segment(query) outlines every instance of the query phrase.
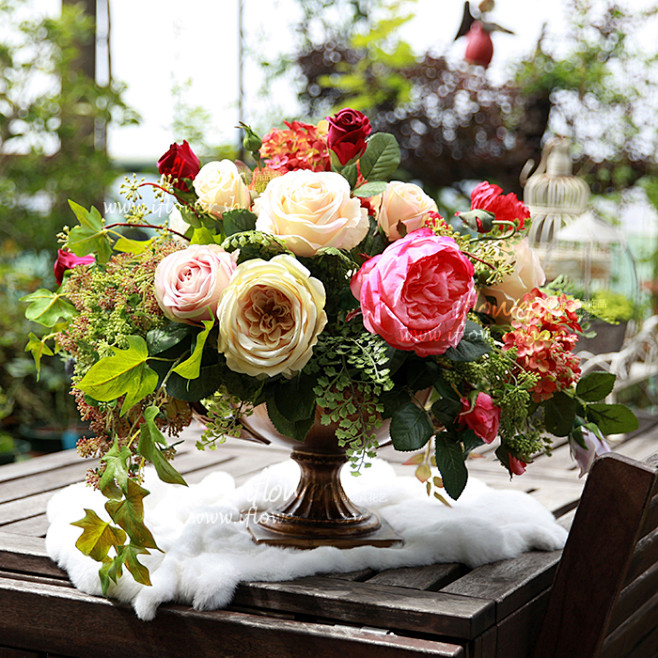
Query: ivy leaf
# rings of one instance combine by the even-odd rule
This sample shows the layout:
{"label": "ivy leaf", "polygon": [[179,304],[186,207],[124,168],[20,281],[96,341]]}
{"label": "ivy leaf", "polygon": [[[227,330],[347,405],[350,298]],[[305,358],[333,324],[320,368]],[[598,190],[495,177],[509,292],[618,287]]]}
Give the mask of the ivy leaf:
{"label": "ivy leaf", "polygon": [[214,319],[203,321],[204,329],[197,334],[195,346],[189,358],[176,366],[173,371],[182,377],[189,380],[197,379],[200,374],[203,351],[207,339],[210,332],[214,325]]}
{"label": "ivy leaf", "polygon": [[146,364],[149,355],[145,340],[138,336],[129,336],[127,340],[129,345],[127,349],[113,348],[115,355],[101,359],[91,367],[82,379],[78,382],[77,387],[96,401],[107,402],[117,399],[125,394],[125,398],[121,410],[122,417],[133,406],[156,389],[158,382],[158,374]]}
{"label": "ivy leaf", "polygon": [[595,423],[604,435],[625,433],[636,430],[639,424],[637,418],[633,412],[622,404],[612,404],[596,403],[587,405],[586,412],[587,419]]}
{"label": "ivy leaf", "polygon": [[586,402],[597,402],[603,399],[613,391],[616,378],[615,374],[603,372],[591,372],[580,379],[576,387],[576,395],[582,400]]}
{"label": "ivy leaf", "polygon": [[256,225],[257,216],[249,210],[243,209],[235,209],[222,213],[222,220],[225,236],[229,236],[237,233],[254,230]]}
{"label": "ivy leaf", "polygon": [[126,539],[126,533],[120,528],[112,526],[109,522],[103,521],[92,509],[85,509],[85,517],[71,524],[84,529],[77,541],[75,545],[83,554],[88,556],[97,561],[103,561],[106,557],[110,548],[122,545]]}
{"label": "ivy leaf", "polygon": [[434,433],[434,431],[427,414],[425,410],[412,403],[409,403],[397,409],[391,416],[390,433],[393,444],[396,449],[402,451],[406,451],[417,450],[423,447]]}
{"label": "ivy leaf", "polygon": [[150,493],[133,480],[127,479],[125,499],[121,500],[110,500],[105,505],[106,510],[116,524],[125,530],[132,543],[147,548],[158,548],[152,534],[144,523],[143,498]]}
{"label": "ivy leaf", "polygon": [[67,300],[64,296],[46,289],[39,289],[21,298],[19,300],[30,304],[25,312],[25,316],[28,320],[36,322],[47,327],[52,327],[57,323],[60,318],[67,321],[76,315],[77,311],[71,302]]}
{"label": "ivy leaf", "polygon": [[95,253],[97,262],[104,263],[109,261],[112,255],[112,247],[105,228],[102,217],[96,208],[92,207],[89,211],[69,199],[69,204],[80,224],[69,232],[67,246],[77,257]]}
{"label": "ivy leaf", "polygon": [[145,241],[129,239],[124,236],[120,236],[114,245],[114,249],[117,251],[138,255],[147,250],[153,241],[152,239],[146,240]]}
{"label": "ivy leaf", "polygon": [[473,362],[491,351],[491,346],[487,338],[486,333],[481,326],[471,320],[467,320],[465,324],[465,330],[462,338],[456,347],[451,347],[446,350],[445,355],[448,359],[458,362]]}
{"label": "ivy leaf", "polygon": [[164,456],[156,444],[167,446],[166,439],[155,423],[155,418],[159,412],[158,406],[150,406],[144,412],[144,417],[145,421],[140,425],[140,437],[138,445],[138,452],[153,464],[160,479],[165,482],[187,486],[185,480]]}
{"label": "ivy leaf", "polygon": [[441,432],[436,435],[435,448],[435,452],[436,464],[441,474],[444,488],[450,497],[457,500],[465,488],[468,478],[468,471],[465,462],[463,449],[459,442],[454,440],[453,435],[447,432]]}
{"label": "ivy leaf", "polygon": [[385,181],[393,174],[398,167],[400,162],[400,150],[397,141],[393,135],[387,133],[379,132],[371,136],[367,143],[367,148],[360,160],[360,170],[362,177],[368,181]]}
{"label": "ivy leaf", "polygon": [[217,244],[216,236],[215,232],[211,229],[204,226],[200,226],[194,229],[192,236],[190,240],[190,244],[206,245],[211,244]]}
{"label": "ivy leaf", "polygon": [[117,497],[121,493],[116,491],[116,487],[115,483],[123,490],[125,490],[129,479],[128,465],[132,454],[129,448],[126,446],[119,447],[117,438],[115,438],[113,445],[100,460],[105,463],[105,469],[99,481],[99,488],[103,494],[109,497]]}
{"label": "ivy leaf", "polygon": [[548,400],[544,404],[546,430],[556,436],[567,436],[571,430],[575,421],[578,405],[578,401],[562,392],[557,392]]}
{"label": "ivy leaf", "polygon": [[387,184],[385,181],[371,181],[373,182],[368,182],[360,186],[353,191],[353,196],[363,198],[367,198],[381,194],[385,191]]}
{"label": "ivy leaf", "polygon": [[150,577],[148,569],[138,561],[137,556],[143,554],[149,555],[151,553],[144,547],[131,544],[119,547],[117,551],[117,556],[124,564],[135,580],[137,582],[149,586],[151,585]]}
{"label": "ivy leaf", "polygon": [[53,356],[53,352],[42,339],[38,337],[31,331],[28,336],[28,342],[24,350],[32,354],[35,363],[37,374],[37,382],[40,374],[41,357],[44,355],[49,356]]}

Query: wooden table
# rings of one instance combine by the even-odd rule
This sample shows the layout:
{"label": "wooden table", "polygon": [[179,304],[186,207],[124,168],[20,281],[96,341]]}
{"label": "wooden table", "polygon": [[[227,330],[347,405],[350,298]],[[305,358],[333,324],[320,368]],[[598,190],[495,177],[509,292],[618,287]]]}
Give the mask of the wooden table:
{"label": "wooden table", "polygon": [[[0,658],[45,655],[86,656],[330,656],[431,656],[525,658],[535,639],[561,552],[533,552],[471,570],[460,564],[438,564],[424,567],[323,575],[276,583],[246,583],[239,586],[230,608],[203,613],[181,605],[162,605],[153,622],[140,622],[130,607],[76,591],[66,576],[46,555],[43,539],[47,530],[46,503],[56,490],[82,480],[89,464],[69,450],[0,468]],[[556,513],[566,526],[583,485],[572,466],[566,446],[560,446],[550,458],[540,458],[525,475],[511,481],[489,455],[470,464],[472,474],[494,486],[518,488],[529,492]],[[201,453],[186,447],[175,462],[190,483],[201,480],[210,470],[223,469],[234,475],[239,483],[266,465],[288,457],[284,450],[238,442],[221,446],[215,452]],[[657,450],[658,430],[655,426],[637,433],[614,447],[620,452],[641,460]],[[385,447],[381,453],[396,464],[396,470],[410,474],[409,468],[399,465],[404,457]]]}

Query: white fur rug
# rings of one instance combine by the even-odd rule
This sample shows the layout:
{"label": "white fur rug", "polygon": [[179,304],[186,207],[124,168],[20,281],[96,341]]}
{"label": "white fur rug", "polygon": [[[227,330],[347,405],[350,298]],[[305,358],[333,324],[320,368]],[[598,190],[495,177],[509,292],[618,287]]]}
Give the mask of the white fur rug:
{"label": "white fur rug", "polygon": [[[228,605],[239,581],[280,581],[319,573],[425,565],[440,562],[463,562],[471,567],[516,556],[531,549],[554,550],[563,547],[567,533],[542,505],[526,494],[509,490],[495,490],[472,478],[459,500],[450,508],[426,496],[424,487],[413,476],[399,477],[388,463],[378,460],[357,479],[343,468],[343,485],[353,502],[379,512],[406,541],[402,548],[361,547],[343,550],[327,546],[305,551],[254,544],[240,519],[240,513],[264,509],[282,500],[294,491],[299,472],[296,463],[289,461],[269,467],[237,489],[229,474],[216,471],[189,488],[161,483],[153,472],[147,472],[145,487],[152,493],[144,499],[146,522],[165,554],[155,551],[139,559],[150,569],[152,587],[137,584],[126,570],[116,586],[111,584],[109,595],[132,604],[140,619],[153,619],[160,604],[168,601],[190,604],[199,609],[214,609]],[[69,524],[85,516],[82,508],[92,508],[103,519],[109,520],[103,507],[106,498],[80,483],[68,487],[53,496],[47,510],[50,525],[45,542],[49,556],[67,571],[75,587],[90,594],[101,594],[97,563],[79,552],[74,545],[82,530]]]}

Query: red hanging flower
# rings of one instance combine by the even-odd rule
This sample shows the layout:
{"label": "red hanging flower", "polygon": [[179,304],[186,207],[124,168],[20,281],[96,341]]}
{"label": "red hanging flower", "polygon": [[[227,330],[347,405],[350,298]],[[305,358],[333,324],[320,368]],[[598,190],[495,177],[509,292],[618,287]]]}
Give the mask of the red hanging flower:
{"label": "red hanging flower", "polygon": [[85,264],[90,264],[94,262],[95,258],[93,254],[79,257],[67,250],[59,249],[54,267],[55,279],[60,286],[65,272],[78,265]]}

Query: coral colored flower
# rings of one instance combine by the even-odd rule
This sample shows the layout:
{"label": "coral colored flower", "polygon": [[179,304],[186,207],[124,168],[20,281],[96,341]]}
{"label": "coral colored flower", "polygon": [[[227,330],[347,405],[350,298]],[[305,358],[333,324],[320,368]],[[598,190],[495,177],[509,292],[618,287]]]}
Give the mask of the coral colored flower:
{"label": "coral colored flower", "polygon": [[299,256],[311,256],[324,247],[351,249],[360,243],[368,232],[369,224],[366,211],[362,208],[357,198],[352,198],[349,183],[340,174],[333,172],[317,172],[301,170],[287,173],[272,180],[263,193],[254,203],[254,211],[258,216],[255,229],[280,237],[291,251]]}
{"label": "coral colored flower", "polygon": [[437,236],[428,228],[421,228],[394,242],[380,254],[366,261],[351,281],[352,294],[360,301],[364,325],[368,331],[379,335],[390,345],[400,350],[414,351],[420,356],[442,354],[450,347],[455,347],[463,336],[466,318],[476,299],[473,277],[474,267],[451,238]]}
{"label": "coral colored flower", "polygon": [[530,218],[530,210],[512,193],[502,196],[502,190],[499,186],[483,181],[476,186],[471,193],[471,209],[476,209],[485,210],[493,213],[498,221],[504,220],[514,222],[519,230],[523,229],[525,225],[525,220]]}
{"label": "coral colored flower", "polygon": [[219,326],[219,351],[225,355],[227,366],[236,372],[258,377],[265,375],[272,377],[279,374],[291,378],[304,367],[310,358],[318,336],[327,322],[325,310],[325,292],[323,284],[292,256],[286,254],[277,256],[268,261],[253,259],[241,263],[221,299],[218,310]]}
{"label": "coral colored flower", "polygon": [[54,272],[57,283],[61,284],[66,271],[71,269],[76,266],[84,264],[90,264],[94,262],[95,258],[93,254],[80,257],[65,249],[58,249],[57,259],[54,264]]}
{"label": "coral colored flower", "polygon": [[321,127],[297,121],[291,123],[285,122],[287,129],[273,129],[264,137],[260,152],[261,158],[266,161],[266,168],[282,174],[292,171],[303,169],[314,171],[329,171],[331,167],[329,152],[326,139],[326,134]]}
{"label": "coral colored flower", "polygon": [[182,144],[175,143],[171,145],[168,151],[159,159],[157,164],[158,170],[161,175],[167,175],[171,177],[173,186],[185,192],[189,191],[188,186],[183,179],[189,179],[194,180],[200,169],[200,162],[185,139]]}
{"label": "coral colored flower", "polygon": [[461,399],[462,410],[457,419],[460,424],[464,424],[476,434],[476,435],[487,443],[491,443],[496,437],[498,432],[501,413],[501,409],[494,405],[492,398],[487,393],[479,392],[473,404],[466,398]]}
{"label": "coral colored flower", "polygon": [[193,324],[213,318],[221,295],[228,284],[236,267],[234,255],[228,253],[218,245],[191,245],[185,249],[173,253],[165,257],[159,264],[155,272],[154,291],[157,302],[166,316],[175,321]]}
{"label": "coral colored flower", "polygon": [[430,213],[437,213],[437,206],[433,199],[426,195],[420,187],[412,183],[406,183],[398,181],[392,181],[387,184],[385,191],[372,199],[372,204],[376,210],[376,220],[390,242],[400,239],[403,235],[422,227],[430,217]]}
{"label": "coral colored flower", "polygon": [[369,119],[361,112],[346,107],[333,116],[327,118],[329,125],[327,140],[328,147],[335,153],[342,166],[363,154],[366,148],[366,138],[370,135],[371,129]]}

